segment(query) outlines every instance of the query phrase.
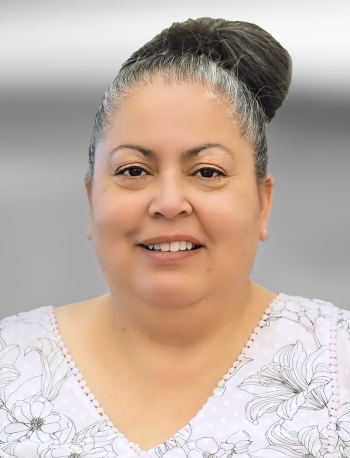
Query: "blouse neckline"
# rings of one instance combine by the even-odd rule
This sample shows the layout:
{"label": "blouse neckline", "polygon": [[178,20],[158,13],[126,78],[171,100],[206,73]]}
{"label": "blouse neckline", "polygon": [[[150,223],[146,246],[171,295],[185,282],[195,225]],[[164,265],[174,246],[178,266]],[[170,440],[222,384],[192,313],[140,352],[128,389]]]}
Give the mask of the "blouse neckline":
{"label": "blouse neckline", "polygon": [[[49,306],[50,324],[57,344],[61,349],[63,355],[67,363],[75,377],[74,378],[86,395],[87,400],[94,406],[101,420],[105,420],[108,426],[110,426],[125,442],[127,446],[137,453],[137,455],[144,455],[153,451],[162,444],[159,444],[147,451],[141,449],[139,445],[128,440],[109,419],[109,417],[104,413],[104,409],[100,406],[98,401],[87,385],[75,362],[72,359],[68,349],[66,348],[58,329],[54,306]],[[236,370],[237,366],[245,359],[245,355],[260,331],[260,329],[264,327],[268,318],[276,304],[280,302],[281,298],[287,296],[283,293],[278,293],[274,300],[268,305],[260,320],[257,324],[237,359],[234,362],[227,372],[218,383],[218,386],[213,390],[213,394],[210,396],[197,413],[188,423],[192,423],[207,405],[215,396],[220,390],[222,385],[229,379]],[[174,434],[178,434],[181,430]]]}

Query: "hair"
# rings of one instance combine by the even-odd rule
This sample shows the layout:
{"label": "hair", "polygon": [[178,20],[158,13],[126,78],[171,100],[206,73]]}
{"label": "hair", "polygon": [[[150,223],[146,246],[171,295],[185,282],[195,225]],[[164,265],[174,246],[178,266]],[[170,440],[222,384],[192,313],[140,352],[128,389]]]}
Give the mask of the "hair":
{"label": "hair", "polygon": [[115,79],[105,92],[97,111],[89,148],[89,160],[84,181],[91,187],[93,182],[96,147],[107,131],[110,125],[111,116],[127,96],[155,81],[160,81],[168,85],[188,83],[197,85],[214,94],[219,104],[228,108],[228,112],[232,121],[242,136],[250,142],[254,151],[256,181],[258,185],[266,181],[268,158],[268,152],[266,138],[266,126],[273,118],[276,112],[288,95],[292,72],[292,61],[288,52],[267,31],[252,23],[204,17],[195,20],[191,19],[180,23],[174,23],[132,54],[122,65]]}

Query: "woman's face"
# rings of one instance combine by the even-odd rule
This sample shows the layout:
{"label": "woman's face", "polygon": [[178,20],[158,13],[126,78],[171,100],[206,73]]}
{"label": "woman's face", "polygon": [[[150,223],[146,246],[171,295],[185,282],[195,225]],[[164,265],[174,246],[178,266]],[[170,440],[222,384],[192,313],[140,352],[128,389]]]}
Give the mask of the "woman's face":
{"label": "woman's face", "polygon": [[[191,84],[167,86],[160,82],[154,82],[125,99],[124,105],[113,114],[111,126],[96,150],[95,175],[92,191],[85,185],[90,207],[90,227],[87,236],[92,241],[103,272],[112,294],[132,303],[147,303],[159,307],[183,307],[201,301],[224,297],[235,291],[246,291],[260,240],[264,241],[273,193],[273,177],[269,175],[265,186],[257,187],[254,169],[254,154],[251,146],[235,129],[226,110],[217,103],[214,95]],[[188,234],[198,239],[203,246],[196,254],[181,261],[162,264],[151,258],[139,244],[150,238],[175,234]],[[231,154],[218,147],[205,148],[195,155],[183,157],[182,152],[209,143],[222,144]],[[137,147],[152,151],[152,157],[145,156]],[[123,147],[113,152],[118,146],[127,144],[135,147]]]}

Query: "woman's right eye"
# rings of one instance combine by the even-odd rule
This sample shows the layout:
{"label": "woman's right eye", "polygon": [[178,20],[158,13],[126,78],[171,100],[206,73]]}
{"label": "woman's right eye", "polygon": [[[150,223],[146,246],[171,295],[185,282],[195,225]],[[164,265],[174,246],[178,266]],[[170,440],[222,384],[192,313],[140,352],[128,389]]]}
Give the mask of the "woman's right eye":
{"label": "woman's right eye", "polygon": [[[140,167],[136,166],[132,166],[120,170],[120,171],[115,174],[118,175],[123,175],[123,176],[131,178],[140,176],[140,174],[136,172],[136,174],[134,174],[136,169],[136,171],[146,171]],[[130,170],[129,175],[123,173]]]}

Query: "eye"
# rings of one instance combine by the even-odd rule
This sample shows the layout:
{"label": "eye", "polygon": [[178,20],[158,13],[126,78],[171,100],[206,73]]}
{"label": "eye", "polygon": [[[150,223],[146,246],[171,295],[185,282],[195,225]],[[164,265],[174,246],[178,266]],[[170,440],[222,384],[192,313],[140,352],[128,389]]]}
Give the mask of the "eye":
{"label": "eye", "polygon": [[207,167],[199,169],[196,173],[203,172],[201,171],[209,172],[209,174],[216,173],[219,175],[217,176],[207,176],[207,173],[205,173],[205,176],[200,177],[203,178],[208,179],[213,178],[217,178],[225,175],[224,173],[218,170],[213,168],[208,168]]}
{"label": "eye", "polygon": [[[136,166],[131,166],[133,167],[128,167],[123,169],[116,173],[116,175],[121,175],[133,178],[141,175],[138,173],[137,172],[140,171],[146,171],[140,167]],[[125,171],[130,171],[129,174],[129,175],[124,174]],[[137,170],[136,174],[134,174],[136,169],[136,172]]]}
{"label": "eye", "polygon": [[[133,166],[122,169],[115,174],[117,175],[121,175],[126,177],[135,178],[142,175],[138,172],[146,171],[142,168],[137,166]],[[205,167],[198,170],[195,174],[205,171],[205,175],[210,175],[208,176],[202,176],[199,178],[209,179],[214,178],[218,178],[225,175],[224,173],[216,169],[212,168]],[[217,176],[212,176],[213,172],[217,174]],[[126,171],[130,171],[128,175],[125,174]]]}

